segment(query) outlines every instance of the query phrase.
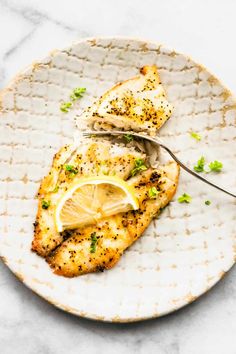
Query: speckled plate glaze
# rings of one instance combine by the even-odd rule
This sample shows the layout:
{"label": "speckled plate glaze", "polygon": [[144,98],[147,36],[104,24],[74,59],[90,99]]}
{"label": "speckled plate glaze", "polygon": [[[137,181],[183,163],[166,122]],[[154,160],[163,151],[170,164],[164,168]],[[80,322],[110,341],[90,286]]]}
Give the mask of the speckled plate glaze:
{"label": "speckled plate glaze", "polygon": [[[0,96],[0,162],[0,252],[2,260],[28,287],[59,308],[79,316],[106,321],[128,322],[161,316],[176,310],[194,300],[213,286],[234,265],[236,248],[235,229],[236,212],[233,199],[209,187],[182,171],[177,195],[159,218],[153,222],[146,233],[128,250],[114,269],[98,274],[94,274],[68,279],[54,275],[44,260],[30,251],[37,203],[35,196],[41,179],[47,172],[54,154],[62,144],[71,141],[75,128],[74,118],[76,111],[72,110],[69,114],[63,114],[59,108],[61,101],[67,100],[72,89],[78,86],[86,86],[87,93],[75,109],[83,109],[113,84],[136,75],[144,64],[156,64],[170,101],[175,108],[171,118],[160,131],[161,137],[189,167],[203,154],[209,162],[217,158],[224,163],[223,172],[217,175],[209,174],[208,178],[235,192],[236,124],[236,101],[225,87],[203,67],[185,56],[158,44],[138,40],[113,38],[83,40],[63,50],[53,52],[45,59],[33,64],[13,80]],[[193,199],[191,204],[178,204],[177,196],[184,192],[191,194]],[[191,130],[199,133],[203,139],[199,142],[189,136]],[[210,206],[205,205],[206,198],[212,201]]]}

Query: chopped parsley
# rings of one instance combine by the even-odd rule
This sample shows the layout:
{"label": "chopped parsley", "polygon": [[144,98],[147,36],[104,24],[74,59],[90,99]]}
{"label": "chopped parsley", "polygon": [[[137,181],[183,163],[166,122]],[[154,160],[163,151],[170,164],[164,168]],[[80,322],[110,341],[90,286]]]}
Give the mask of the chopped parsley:
{"label": "chopped parsley", "polygon": [[128,143],[134,140],[133,136],[130,134],[125,134],[124,137],[125,139]]}
{"label": "chopped parsley", "polygon": [[95,253],[96,249],[96,247],[98,239],[96,235],[96,232],[93,232],[90,237],[91,241],[90,248],[90,253]]}
{"label": "chopped parsley", "polygon": [[138,173],[142,171],[148,170],[147,169],[147,168],[145,164],[143,159],[139,158],[137,159],[135,159],[135,166],[131,172],[131,176],[135,176]]}
{"label": "chopped parsley", "polygon": [[70,102],[63,102],[60,107],[60,110],[65,113],[68,113],[69,109],[72,107],[72,103]]}
{"label": "chopped parsley", "polygon": [[148,192],[150,199],[151,199],[155,198],[158,194],[159,193],[157,189],[155,188],[157,187],[151,187],[148,191]]}
{"label": "chopped parsley", "polygon": [[206,159],[202,156],[198,161],[196,165],[194,166],[194,170],[197,172],[204,172],[205,160]]}
{"label": "chopped parsley", "polygon": [[183,195],[178,197],[178,202],[181,203],[190,203],[192,199],[193,198],[189,195],[185,193],[183,193]]}
{"label": "chopped parsley", "polygon": [[58,185],[56,186],[55,187],[52,191],[52,193],[57,193],[59,189],[59,186]]}
{"label": "chopped parsley", "polygon": [[73,102],[77,100],[82,97],[86,90],[86,88],[82,87],[80,88],[76,88],[73,90],[71,95],[70,96],[70,97]]}
{"label": "chopped parsley", "polygon": [[78,100],[79,98],[83,97],[83,95],[86,90],[86,88],[82,87],[80,88],[76,88],[73,90],[71,96],[70,94],[71,101],[61,103],[60,110],[65,113],[68,113],[70,108],[72,107],[74,101]]}
{"label": "chopped parsley", "polygon": [[205,205],[209,206],[211,203],[211,201],[210,200],[206,200],[205,203]]}
{"label": "chopped parsley", "polygon": [[66,171],[73,175],[78,173],[78,169],[72,165],[65,165],[65,167],[64,167]]}
{"label": "chopped parsley", "polygon": [[201,139],[201,136],[195,132],[191,131],[193,132],[190,132],[191,137],[198,141],[202,140]]}
{"label": "chopped parsley", "polygon": [[210,169],[210,171],[215,172],[221,172],[222,168],[223,168],[223,164],[219,161],[215,160],[215,161],[209,163],[209,165],[208,165]]}
{"label": "chopped parsley", "polygon": [[47,210],[49,207],[51,203],[50,201],[42,200],[42,208]]}

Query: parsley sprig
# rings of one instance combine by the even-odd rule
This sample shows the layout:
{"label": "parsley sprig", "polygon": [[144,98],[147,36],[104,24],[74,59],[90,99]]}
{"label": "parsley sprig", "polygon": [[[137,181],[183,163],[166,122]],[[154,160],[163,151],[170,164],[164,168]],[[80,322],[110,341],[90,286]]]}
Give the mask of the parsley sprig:
{"label": "parsley sprig", "polygon": [[96,248],[98,239],[96,235],[96,232],[92,232],[94,233],[91,233],[90,238],[91,242],[90,247],[90,253],[94,253],[96,252]]}
{"label": "parsley sprig", "polygon": [[69,173],[69,177],[71,178],[75,176],[78,172],[78,170],[75,166],[71,165],[65,165],[64,168],[66,172],[67,176]]}
{"label": "parsley sprig", "polygon": [[71,95],[70,96],[70,97],[73,102],[79,99],[80,98],[82,98],[84,93],[86,92],[86,88],[82,87],[77,87],[79,88],[76,88],[73,90]]}
{"label": "parsley sprig", "polygon": [[178,198],[178,202],[181,203],[190,203],[192,199],[193,198],[189,195],[185,193],[183,193],[181,197],[180,195]]}
{"label": "parsley sprig", "polygon": [[223,168],[223,164],[219,161],[215,160],[215,161],[209,163],[208,167],[210,168],[210,171],[215,172],[221,172],[222,168]]}
{"label": "parsley sprig", "polygon": [[127,142],[128,143],[134,140],[133,136],[130,134],[125,134],[124,137]]}
{"label": "parsley sprig", "polygon": [[190,136],[193,138],[198,141],[201,141],[201,136],[197,133],[192,131],[191,133],[190,131]]}
{"label": "parsley sprig", "polygon": [[46,210],[48,209],[51,203],[50,201],[42,200],[42,208]]}
{"label": "parsley sprig", "polygon": [[194,166],[194,170],[197,172],[204,172],[205,163],[205,159],[203,156],[196,162],[198,163]]}
{"label": "parsley sprig", "polygon": [[156,187],[151,187],[148,191],[149,197],[150,199],[154,199],[158,194],[159,193]]}
{"label": "parsley sprig", "polygon": [[60,106],[60,110],[65,113],[68,113],[70,108],[72,107],[72,103],[70,102],[63,102]]}
{"label": "parsley sprig", "polygon": [[147,169],[147,168],[145,164],[143,159],[139,158],[135,159],[135,166],[131,172],[131,176],[135,176],[138,173],[142,171],[148,170]]}
{"label": "parsley sprig", "polygon": [[66,102],[62,102],[60,106],[60,110],[65,113],[68,113],[69,111],[69,109],[71,109],[73,105],[73,102],[77,101],[78,99],[83,97],[83,95],[86,91],[86,88],[82,87],[78,87],[74,89],[70,95],[70,97],[71,101]]}

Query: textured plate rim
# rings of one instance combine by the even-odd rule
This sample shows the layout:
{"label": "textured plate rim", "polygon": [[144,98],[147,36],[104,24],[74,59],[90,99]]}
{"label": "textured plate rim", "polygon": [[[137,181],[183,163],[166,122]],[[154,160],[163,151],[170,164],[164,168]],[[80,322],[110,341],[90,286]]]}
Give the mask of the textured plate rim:
{"label": "textured plate rim", "polygon": [[[232,269],[236,262],[236,256],[226,271],[222,272],[218,279],[215,280],[212,284],[196,297],[190,297],[187,302],[183,300],[179,305],[169,311],[164,312],[160,314],[157,312],[150,316],[125,318],[120,318],[119,315],[109,319],[105,317],[90,313],[86,313],[54,301],[51,297],[47,297],[43,295],[32,286],[32,284],[25,281],[23,275],[15,271],[8,263],[6,257],[1,255],[1,248],[0,251],[0,258],[2,261],[19,280],[29,289],[41,298],[45,300],[52,305],[61,310],[76,316],[96,321],[100,321],[108,323],[130,323],[153,319],[165,316],[178,310],[179,310],[197,300],[210,290]],[[71,45],[63,48],[51,50],[46,57],[34,61],[21,70],[7,83],[5,87],[0,90],[0,115],[2,109],[1,102],[4,95],[10,90],[12,85],[18,81],[26,72],[41,63],[47,58],[52,56],[56,53],[76,45],[86,42],[95,42],[101,40],[132,41],[147,44],[152,44],[166,49],[174,53],[177,53],[192,61],[196,66],[200,67],[210,75],[216,83],[217,82],[224,89],[236,104],[236,96],[222,82],[222,81],[207,68],[203,65],[193,60],[191,56],[175,50],[172,48],[154,40],[146,40],[139,37],[119,36],[101,36],[97,37],[86,37],[78,40],[72,41]]]}

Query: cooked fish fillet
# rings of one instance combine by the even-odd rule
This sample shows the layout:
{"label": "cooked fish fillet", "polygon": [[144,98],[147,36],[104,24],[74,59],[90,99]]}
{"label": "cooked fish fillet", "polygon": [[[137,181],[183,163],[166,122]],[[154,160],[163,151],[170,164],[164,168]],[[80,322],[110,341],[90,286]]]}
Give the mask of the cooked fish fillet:
{"label": "cooked fish fillet", "polygon": [[[81,228],[72,232],[70,237],[59,246],[46,259],[56,274],[62,275],[68,277],[72,277],[83,274],[112,268],[117,263],[124,251],[126,249],[141,236],[144,231],[148,226],[153,218],[161,209],[167,205],[172,198],[176,190],[179,173],[179,167],[174,161],[157,169],[151,168],[139,175],[128,180],[128,182],[134,186],[140,206],[139,210],[122,213],[109,217],[100,221],[95,225]],[[159,191],[158,197],[154,199],[150,199],[148,191],[151,187],[155,187]],[[92,237],[96,237],[96,249],[91,252],[91,242]]]}
{"label": "cooked fish fillet", "polygon": [[[131,171],[135,165],[135,159],[140,158],[145,159],[145,155],[133,149],[128,148],[122,145],[115,145],[108,141],[100,141],[89,139],[79,146],[69,145],[62,147],[59,152],[55,155],[52,166],[49,173],[43,180],[39,189],[38,197],[39,201],[35,225],[34,239],[32,243],[32,250],[44,257],[47,255],[64,240],[64,235],[57,232],[54,219],[54,214],[56,205],[59,199],[67,189],[71,183],[82,177],[104,175],[115,175],[125,180],[129,177]],[[43,202],[50,203],[49,207],[46,210]]]}
{"label": "cooked fish fillet", "polygon": [[84,119],[95,128],[97,129],[101,128],[106,130],[112,127],[121,128],[125,130],[147,131],[151,134],[155,134],[157,130],[161,127],[170,116],[172,112],[172,107],[167,100],[165,91],[161,83],[157,68],[154,64],[153,66],[144,66],[140,71],[140,75],[136,77],[118,84],[105,93],[104,95],[87,110],[82,115],[79,119]]}

